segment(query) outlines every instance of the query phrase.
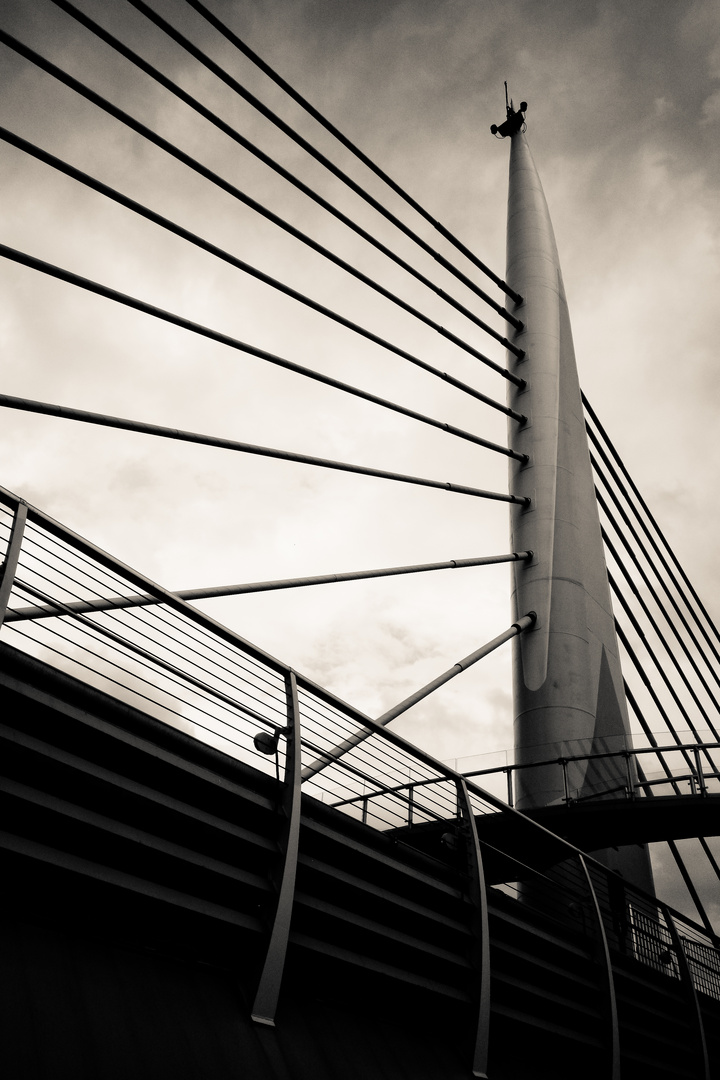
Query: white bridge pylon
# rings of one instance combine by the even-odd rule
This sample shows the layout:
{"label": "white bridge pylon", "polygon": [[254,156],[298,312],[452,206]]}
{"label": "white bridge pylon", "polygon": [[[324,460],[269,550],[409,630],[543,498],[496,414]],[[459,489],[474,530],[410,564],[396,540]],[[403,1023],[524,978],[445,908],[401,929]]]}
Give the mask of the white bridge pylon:
{"label": "white bridge pylon", "polygon": [[[524,425],[509,424],[509,446],[529,457],[526,464],[510,461],[510,493],[531,499],[529,507],[510,507],[511,542],[515,550],[532,550],[533,560],[513,566],[513,614],[535,611],[536,625],[514,640],[513,675],[515,745],[519,765],[563,755],[568,744],[589,754],[630,746],[630,730],[569,317],[554,235],[542,186],[522,126],[522,114],[508,111],[512,126],[508,205],[506,280],[524,299],[514,312],[525,325],[513,335],[513,343],[525,352],[521,360],[508,351],[508,367],[527,382],[523,388],[508,383],[508,404],[528,417]],[[519,809],[551,805],[564,797],[557,770],[533,769],[519,772]],[[647,850],[636,848],[608,853],[607,862],[645,888],[652,888]],[[575,763],[571,784],[582,796],[598,789],[598,767],[591,760]],[[608,769],[617,768],[619,785],[623,783],[624,763],[603,761],[603,783],[608,784]]]}

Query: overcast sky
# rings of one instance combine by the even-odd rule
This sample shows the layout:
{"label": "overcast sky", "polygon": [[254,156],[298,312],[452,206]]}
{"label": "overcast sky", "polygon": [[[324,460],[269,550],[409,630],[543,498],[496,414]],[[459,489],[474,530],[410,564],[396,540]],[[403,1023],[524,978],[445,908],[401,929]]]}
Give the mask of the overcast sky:
{"label": "overcast sky", "polygon": [[[719,254],[720,10],[714,2],[523,3],[497,0],[209,2],[215,12],[495,271],[503,275],[508,148],[488,131],[504,114],[503,79],[515,100],[528,100],[528,133],[553,218],[571,312],[581,383],[710,609],[720,616],[720,571],[717,560]],[[506,509],[479,500],[4,411],[1,429],[3,484],[171,589],[495,554],[508,550]],[[496,490],[507,490],[504,458],[357,401],[11,264],[2,264],[3,392]],[[506,436],[500,415],[23,155],[2,145],[3,242],[501,443]],[[509,625],[508,575],[504,569],[478,569],[207,602],[205,610],[372,715],[380,713]],[[497,399],[505,399],[502,379],[66,89],[2,48],[2,124]],[[448,308],[45,0],[5,3],[2,26],[501,363],[503,348]],[[470,307],[473,296],[128,5],[79,0],[79,6]],[[509,646],[397,722],[398,730],[445,759],[487,753],[511,745]],[[450,248],[180,0],[157,0],[156,8],[444,253]],[[477,302],[478,313],[500,329],[501,321]]]}

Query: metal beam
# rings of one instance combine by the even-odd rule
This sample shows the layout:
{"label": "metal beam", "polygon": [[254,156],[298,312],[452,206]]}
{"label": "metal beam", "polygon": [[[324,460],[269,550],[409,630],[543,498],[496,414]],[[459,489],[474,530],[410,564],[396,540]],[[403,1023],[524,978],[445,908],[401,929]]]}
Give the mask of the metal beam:
{"label": "metal beam", "polygon": [[[383,727],[424,698],[509,640],[533,625],[536,617],[534,612],[530,612],[519,619],[507,630],[454,665],[440,676],[426,685],[380,716],[375,722]],[[303,769],[303,781],[307,779],[335,762],[346,753],[369,737],[373,732],[369,730],[357,732],[332,749],[322,758],[317,759]]]}
{"label": "metal beam", "polygon": [[281,842],[283,861],[282,875],[277,904],[268,950],[252,1009],[252,1019],[259,1024],[274,1027],[276,1010],[282,982],[295,892],[295,883],[298,859],[301,810],[301,741],[300,718],[296,679],[293,671],[288,671],[286,682],[288,726],[286,730],[286,753],[283,798],[282,802],[286,820],[285,832]]}
{"label": "metal beam", "polygon": [[469,864],[470,893],[474,908],[475,961],[474,966],[477,972],[477,989],[478,1011],[473,1053],[472,1076],[487,1080],[487,1076],[490,1024],[490,967],[489,928],[486,885],[482,857],[473,810],[467,786],[463,777],[459,775],[456,779],[459,812],[466,841],[466,848]]}
{"label": "metal beam", "polygon": [[588,866],[582,854],[578,854],[577,858],[581,867],[590,895],[593,912],[597,928],[600,958],[604,968],[606,987],[606,994],[609,1037],[609,1053],[610,1061],[608,1071],[609,1080],[620,1080],[619,1028],[613,971],[607,937],[601,910],[597,895]]}
{"label": "metal beam", "polygon": [[[427,572],[436,570],[462,568],[525,560],[532,558],[532,551],[397,567],[249,583],[176,591],[175,596],[187,601],[286,589],[372,578]],[[64,606],[72,612],[84,613],[160,604],[163,600],[149,594],[137,594],[128,596],[119,596],[91,601],[74,601]],[[58,610],[50,606],[29,606],[9,612],[6,621],[11,622],[58,616]]]}
{"label": "metal beam", "polygon": [[386,725],[443,685],[514,637],[518,635],[524,630],[529,628],[535,623],[536,617],[534,612],[530,612],[514,622],[510,628],[458,662],[451,668],[383,714],[377,720],[378,724]]}
{"label": "metal beam", "polygon": [[27,517],[28,507],[25,502],[19,501],[16,506],[9,540],[4,561],[0,570],[0,627],[2,626],[5,618],[18,564]]}

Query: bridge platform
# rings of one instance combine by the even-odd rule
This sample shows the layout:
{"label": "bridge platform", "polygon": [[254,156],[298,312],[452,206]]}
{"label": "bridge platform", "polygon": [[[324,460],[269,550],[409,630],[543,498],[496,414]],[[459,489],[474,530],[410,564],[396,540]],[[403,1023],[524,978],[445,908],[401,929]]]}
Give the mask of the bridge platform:
{"label": "bridge platform", "polygon": [[[715,837],[720,835],[720,794],[706,792],[702,794],[664,795],[649,798],[602,798],[525,810],[523,815],[585,852],[590,853],[613,847],[698,837]],[[515,815],[478,815],[477,826],[481,841],[500,852],[515,849],[524,833],[523,824]],[[439,847],[447,826],[444,822],[426,822],[420,825],[398,829],[397,834],[416,847],[429,852]],[[555,858],[553,844],[548,843],[548,860]],[[491,857],[487,865],[494,865]]]}
{"label": "bridge platform", "polygon": [[[7,1078],[229,1080],[291,1080],[377,1077],[446,1080],[470,1076],[479,986],[474,907],[462,850],[425,852],[303,794],[298,870],[289,946],[275,1027],[254,1023],[250,1015],[273,917],[283,816],[277,780],[130,706],[6,645],[0,651],[3,831],[0,840],[3,881],[3,1054]],[[542,857],[524,852],[534,875],[530,891],[493,869],[492,847],[486,844],[490,977],[489,1073],[494,1080],[576,1076],[579,1056],[585,1077],[610,1077],[615,1038],[623,1077],[704,1077],[703,1051],[707,1052],[711,1076],[720,1076],[720,967],[714,947],[700,928],[676,916],[693,975],[690,986],[657,903],[596,866],[591,869],[605,929],[600,934],[591,896],[566,851],[548,873],[552,836]],[[604,936],[612,963],[612,1000],[602,950]],[[518,877],[518,851],[506,857]]]}

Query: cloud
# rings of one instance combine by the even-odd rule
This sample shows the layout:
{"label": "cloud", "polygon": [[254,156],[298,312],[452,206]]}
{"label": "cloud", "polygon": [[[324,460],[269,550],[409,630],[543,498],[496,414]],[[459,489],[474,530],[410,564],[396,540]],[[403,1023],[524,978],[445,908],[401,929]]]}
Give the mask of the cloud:
{"label": "cloud", "polygon": [[[528,126],[555,226],[570,304],[582,384],[713,612],[720,612],[720,580],[712,540],[720,525],[716,503],[718,397],[719,167],[717,138],[720,21],[710,0],[679,4],[601,2],[495,3],[459,0],[356,3],[216,0],[214,10],[499,274],[504,263],[507,150],[487,130],[504,113],[503,82],[529,103]],[[163,583],[179,588],[446,559],[507,550],[505,508],[464,498],[28,416],[3,416],[3,483]],[[1,317],[5,392],[501,490],[507,481],[505,460],[287,373],[8,263],[0,266],[6,304]],[[2,157],[4,242],[501,443],[505,419],[393,355],[10,149]],[[4,49],[3,123],[425,360],[501,400],[503,379],[212,186]],[[375,715],[508,626],[507,573],[484,569],[207,602],[204,608]],[[6,5],[5,26],[364,271],[501,363],[504,351],[395,268],[49,3]],[[86,10],[463,302],[480,311],[481,302],[370,208],[133,10],[88,0]],[[398,728],[442,757],[468,757],[512,745],[508,647],[408,714]],[[182,25],[188,34],[483,287],[489,282],[190,11]],[[177,20],[178,5],[163,3],[160,10]]]}
{"label": "cloud", "polygon": [[715,90],[702,104],[702,112],[703,120],[707,123],[713,123],[720,119],[720,90]]}

